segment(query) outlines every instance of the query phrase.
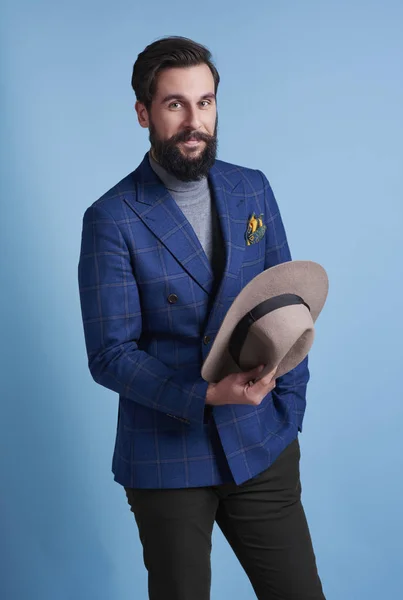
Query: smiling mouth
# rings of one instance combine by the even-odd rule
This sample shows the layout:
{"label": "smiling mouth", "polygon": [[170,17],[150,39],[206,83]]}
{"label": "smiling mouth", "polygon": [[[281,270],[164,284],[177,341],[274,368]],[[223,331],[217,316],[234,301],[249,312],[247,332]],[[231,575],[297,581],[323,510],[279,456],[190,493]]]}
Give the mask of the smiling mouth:
{"label": "smiling mouth", "polygon": [[180,142],[188,146],[196,146],[200,144],[202,140],[192,139],[182,142]]}

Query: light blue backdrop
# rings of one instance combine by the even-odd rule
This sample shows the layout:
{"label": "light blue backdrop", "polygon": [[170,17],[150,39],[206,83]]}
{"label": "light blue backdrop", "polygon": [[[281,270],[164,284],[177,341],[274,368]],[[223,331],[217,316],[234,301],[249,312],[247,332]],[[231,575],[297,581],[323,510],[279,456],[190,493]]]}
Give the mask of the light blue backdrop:
{"label": "light blue backdrop", "polygon": [[[117,415],[117,395],[94,383],[87,368],[78,292],[77,269],[83,212],[94,200],[137,166],[148,148],[148,132],[137,125],[130,82],[132,63],[147,44],[163,35],[184,35],[210,46],[222,78],[219,90],[219,158],[263,170],[271,182],[280,205],[294,259],[312,259],[324,265],[330,277],[330,296],[319,321],[310,363],[312,376],[301,443],[303,498],[312,533],[320,573],[328,600],[400,600],[403,545],[402,500],[403,486],[402,433],[402,208],[403,4],[399,1],[252,1],[245,3],[206,0],[202,3],[166,2],[46,1],[10,0],[3,4],[1,34],[2,189],[1,194],[1,290],[2,380],[0,532],[1,546],[1,597],[5,600],[146,600],[146,573],[135,523],[122,488],[112,480],[111,463]],[[214,532],[212,600],[254,599],[252,587],[217,527]]]}

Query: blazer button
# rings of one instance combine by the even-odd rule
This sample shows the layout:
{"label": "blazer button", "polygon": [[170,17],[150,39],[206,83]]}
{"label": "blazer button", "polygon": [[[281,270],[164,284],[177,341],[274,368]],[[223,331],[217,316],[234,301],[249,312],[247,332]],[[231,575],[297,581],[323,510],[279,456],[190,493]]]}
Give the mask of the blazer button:
{"label": "blazer button", "polygon": [[170,294],[167,299],[168,299],[168,302],[172,304],[176,303],[178,299],[178,296],[175,294]]}
{"label": "blazer button", "polygon": [[211,337],[210,339],[210,336],[206,335],[205,337],[204,335],[203,341],[205,345],[208,345],[210,341]]}

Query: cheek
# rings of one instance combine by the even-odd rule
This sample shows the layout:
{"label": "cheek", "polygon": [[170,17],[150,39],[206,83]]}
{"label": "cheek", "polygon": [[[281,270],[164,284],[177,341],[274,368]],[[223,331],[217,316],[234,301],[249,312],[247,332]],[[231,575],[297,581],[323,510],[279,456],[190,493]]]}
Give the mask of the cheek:
{"label": "cheek", "polygon": [[211,115],[206,123],[206,127],[210,135],[214,135],[215,129],[216,119],[216,115],[214,114],[215,115]]}
{"label": "cheek", "polygon": [[175,119],[163,117],[162,115],[153,113],[152,117],[152,121],[155,128],[156,133],[159,139],[166,140],[176,133],[176,126]]}
{"label": "cheek", "polygon": [[162,124],[161,125],[161,131],[164,139],[166,140],[177,134],[182,131],[181,123],[179,119],[171,118],[168,123],[167,121]]}

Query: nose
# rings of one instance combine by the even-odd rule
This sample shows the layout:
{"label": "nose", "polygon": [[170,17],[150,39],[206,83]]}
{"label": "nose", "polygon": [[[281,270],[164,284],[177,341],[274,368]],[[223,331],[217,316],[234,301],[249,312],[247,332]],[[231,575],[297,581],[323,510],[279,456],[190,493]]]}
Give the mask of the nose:
{"label": "nose", "polygon": [[196,107],[189,107],[186,113],[186,115],[184,125],[187,129],[194,131],[199,130],[202,124],[200,118],[199,109]]}

